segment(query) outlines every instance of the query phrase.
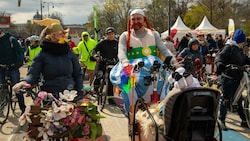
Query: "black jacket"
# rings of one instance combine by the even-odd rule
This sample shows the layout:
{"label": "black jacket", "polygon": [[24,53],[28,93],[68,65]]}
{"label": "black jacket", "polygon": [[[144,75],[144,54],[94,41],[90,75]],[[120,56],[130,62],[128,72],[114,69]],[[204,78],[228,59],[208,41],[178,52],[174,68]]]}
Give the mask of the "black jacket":
{"label": "black jacket", "polygon": [[[216,57],[215,59],[215,63],[217,68],[217,72],[222,73],[222,76],[240,80],[242,78],[243,74],[243,70],[241,69],[244,65],[249,64],[250,64],[250,58],[247,58],[249,57],[245,55],[242,48],[238,47],[236,43],[232,41],[232,43],[226,45],[222,50]],[[240,68],[238,69],[231,69],[226,67],[230,65],[231,65],[239,66]]]}
{"label": "black jacket", "polygon": [[99,52],[101,57],[108,59],[117,58],[118,50],[118,41],[116,40],[108,40],[106,39],[98,43],[94,49],[92,50],[92,54],[95,55]]}
{"label": "black jacket", "polygon": [[81,67],[77,58],[70,49],[67,43],[63,44],[58,44],[47,41],[43,41],[41,45],[42,50],[34,59],[25,79],[28,83],[32,85],[37,83],[40,77],[40,72],[43,76],[45,81],[41,88],[44,92],[45,91],[58,94],[59,92],[63,92],[63,90],[68,89],[72,89],[77,90],[80,95],[82,94],[82,86],[83,84]]}

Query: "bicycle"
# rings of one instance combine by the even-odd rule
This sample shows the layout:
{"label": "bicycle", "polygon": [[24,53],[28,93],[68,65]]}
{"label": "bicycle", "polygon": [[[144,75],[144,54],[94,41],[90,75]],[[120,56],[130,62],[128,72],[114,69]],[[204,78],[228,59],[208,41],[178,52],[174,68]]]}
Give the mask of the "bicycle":
{"label": "bicycle", "polygon": [[19,107],[19,110],[17,110],[18,101],[17,99],[13,97],[13,93],[12,89],[11,80],[9,73],[10,68],[15,66],[13,65],[15,64],[10,65],[0,64],[0,68],[2,68],[4,72],[4,76],[5,76],[3,84],[0,85],[0,119],[0,124],[4,124],[7,120],[9,116],[10,108],[15,116],[19,118],[22,113]]}
{"label": "bicycle", "polygon": [[[243,68],[243,77],[240,82],[240,84],[237,89],[231,102],[230,107],[231,111],[234,112],[238,108],[238,104],[237,104],[241,96],[242,96],[242,100],[243,110],[245,114],[248,127],[250,127],[250,78],[249,80],[250,74],[250,70],[249,66]],[[231,65],[227,67],[229,67],[240,68],[240,66],[235,65]]]}
{"label": "bicycle", "polygon": [[105,71],[104,75],[103,73],[100,69],[96,74],[95,79],[100,79],[100,84],[97,91],[97,103],[101,112],[104,108],[107,100],[107,98],[111,98],[114,96],[108,96],[108,89],[113,89],[113,86],[109,79],[109,75],[111,70],[115,65],[118,61],[116,58],[108,59],[100,57],[100,60],[104,62],[105,62]]}
{"label": "bicycle", "polygon": [[154,118],[152,114],[150,112],[148,106],[152,103],[156,103],[160,101],[160,95],[158,94],[157,87],[157,81],[161,79],[165,79],[166,78],[166,74],[163,74],[167,71],[170,71],[170,68],[173,69],[170,64],[169,64],[165,62],[170,62],[171,58],[167,58],[162,65],[156,60],[155,60],[152,65],[148,70],[145,66],[144,68],[144,62],[140,62],[136,64],[133,68],[132,72],[135,73],[137,73],[143,70],[144,71],[148,72],[150,75],[144,77],[144,85],[147,86],[151,86],[149,85],[153,84],[153,91],[151,95],[150,96],[150,102],[146,102],[143,97],[139,96],[135,103],[135,105],[130,105],[130,116],[128,116],[129,118],[129,124],[132,124],[132,127],[129,127],[129,131],[131,136],[131,140],[133,141],[136,140],[136,135],[138,135],[140,131],[139,131],[138,127],[139,128],[138,122],[136,120],[136,112],[140,109],[147,112],[147,113],[152,121],[152,123],[155,128],[155,134],[156,132],[155,139],[156,141],[160,138],[158,134],[158,130],[159,131],[157,122]]}

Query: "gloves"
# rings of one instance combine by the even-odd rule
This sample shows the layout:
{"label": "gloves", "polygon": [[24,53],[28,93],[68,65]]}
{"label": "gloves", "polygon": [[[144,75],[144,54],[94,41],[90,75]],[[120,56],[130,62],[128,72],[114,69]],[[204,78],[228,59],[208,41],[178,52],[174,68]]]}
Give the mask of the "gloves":
{"label": "gloves", "polygon": [[24,88],[26,86],[27,82],[26,81],[22,81],[20,82],[15,84],[12,89],[13,89],[13,90],[16,94],[20,93],[20,89]]}
{"label": "gloves", "polygon": [[201,63],[199,62],[201,62],[199,58],[197,58],[195,60],[195,64],[197,65]]}
{"label": "gloves", "polygon": [[132,67],[129,63],[128,65],[123,68],[122,73],[123,74],[126,76],[130,76]]}

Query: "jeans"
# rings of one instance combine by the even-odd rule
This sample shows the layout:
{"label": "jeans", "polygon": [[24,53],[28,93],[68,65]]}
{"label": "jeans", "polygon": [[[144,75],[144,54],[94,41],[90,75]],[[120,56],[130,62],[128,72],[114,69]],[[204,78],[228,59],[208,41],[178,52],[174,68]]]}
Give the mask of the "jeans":
{"label": "jeans", "polygon": [[[9,70],[9,75],[11,80],[11,84],[12,86],[17,83],[20,82],[20,73],[19,69],[13,69]],[[25,105],[24,98],[23,94],[21,92],[20,94],[16,94],[18,100],[19,106],[22,112],[24,112],[26,107]],[[5,74],[4,70],[0,69],[0,84],[3,84],[5,79]]]}
{"label": "jeans", "polygon": [[[240,80],[230,79],[222,76],[221,78],[222,90],[222,94],[223,94],[221,98],[220,109],[220,120],[225,121],[226,116],[227,112],[227,108],[229,107],[231,102],[233,99],[235,93],[240,83]],[[245,115],[243,111],[242,102],[242,97],[241,97],[238,102],[238,106],[237,111],[241,119],[244,121],[246,120]]]}

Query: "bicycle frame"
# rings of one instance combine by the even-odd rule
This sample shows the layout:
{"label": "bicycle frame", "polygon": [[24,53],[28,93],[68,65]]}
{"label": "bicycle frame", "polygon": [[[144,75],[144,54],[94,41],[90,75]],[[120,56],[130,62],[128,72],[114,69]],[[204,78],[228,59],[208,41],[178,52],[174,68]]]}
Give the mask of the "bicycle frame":
{"label": "bicycle frame", "polygon": [[250,91],[250,87],[249,89],[250,83],[250,79],[249,81],[248,73],[245,71],[244,70],[243,77],[240,82],[240,84],[235,93],[233,99],[232,104],[233,106],[237,106],[237,103],[241,96],[242,96],[242,93],[244,89],[245,87],[247,91],[247,97],[249,102],[250,98],[250,95],[249,97]]}

